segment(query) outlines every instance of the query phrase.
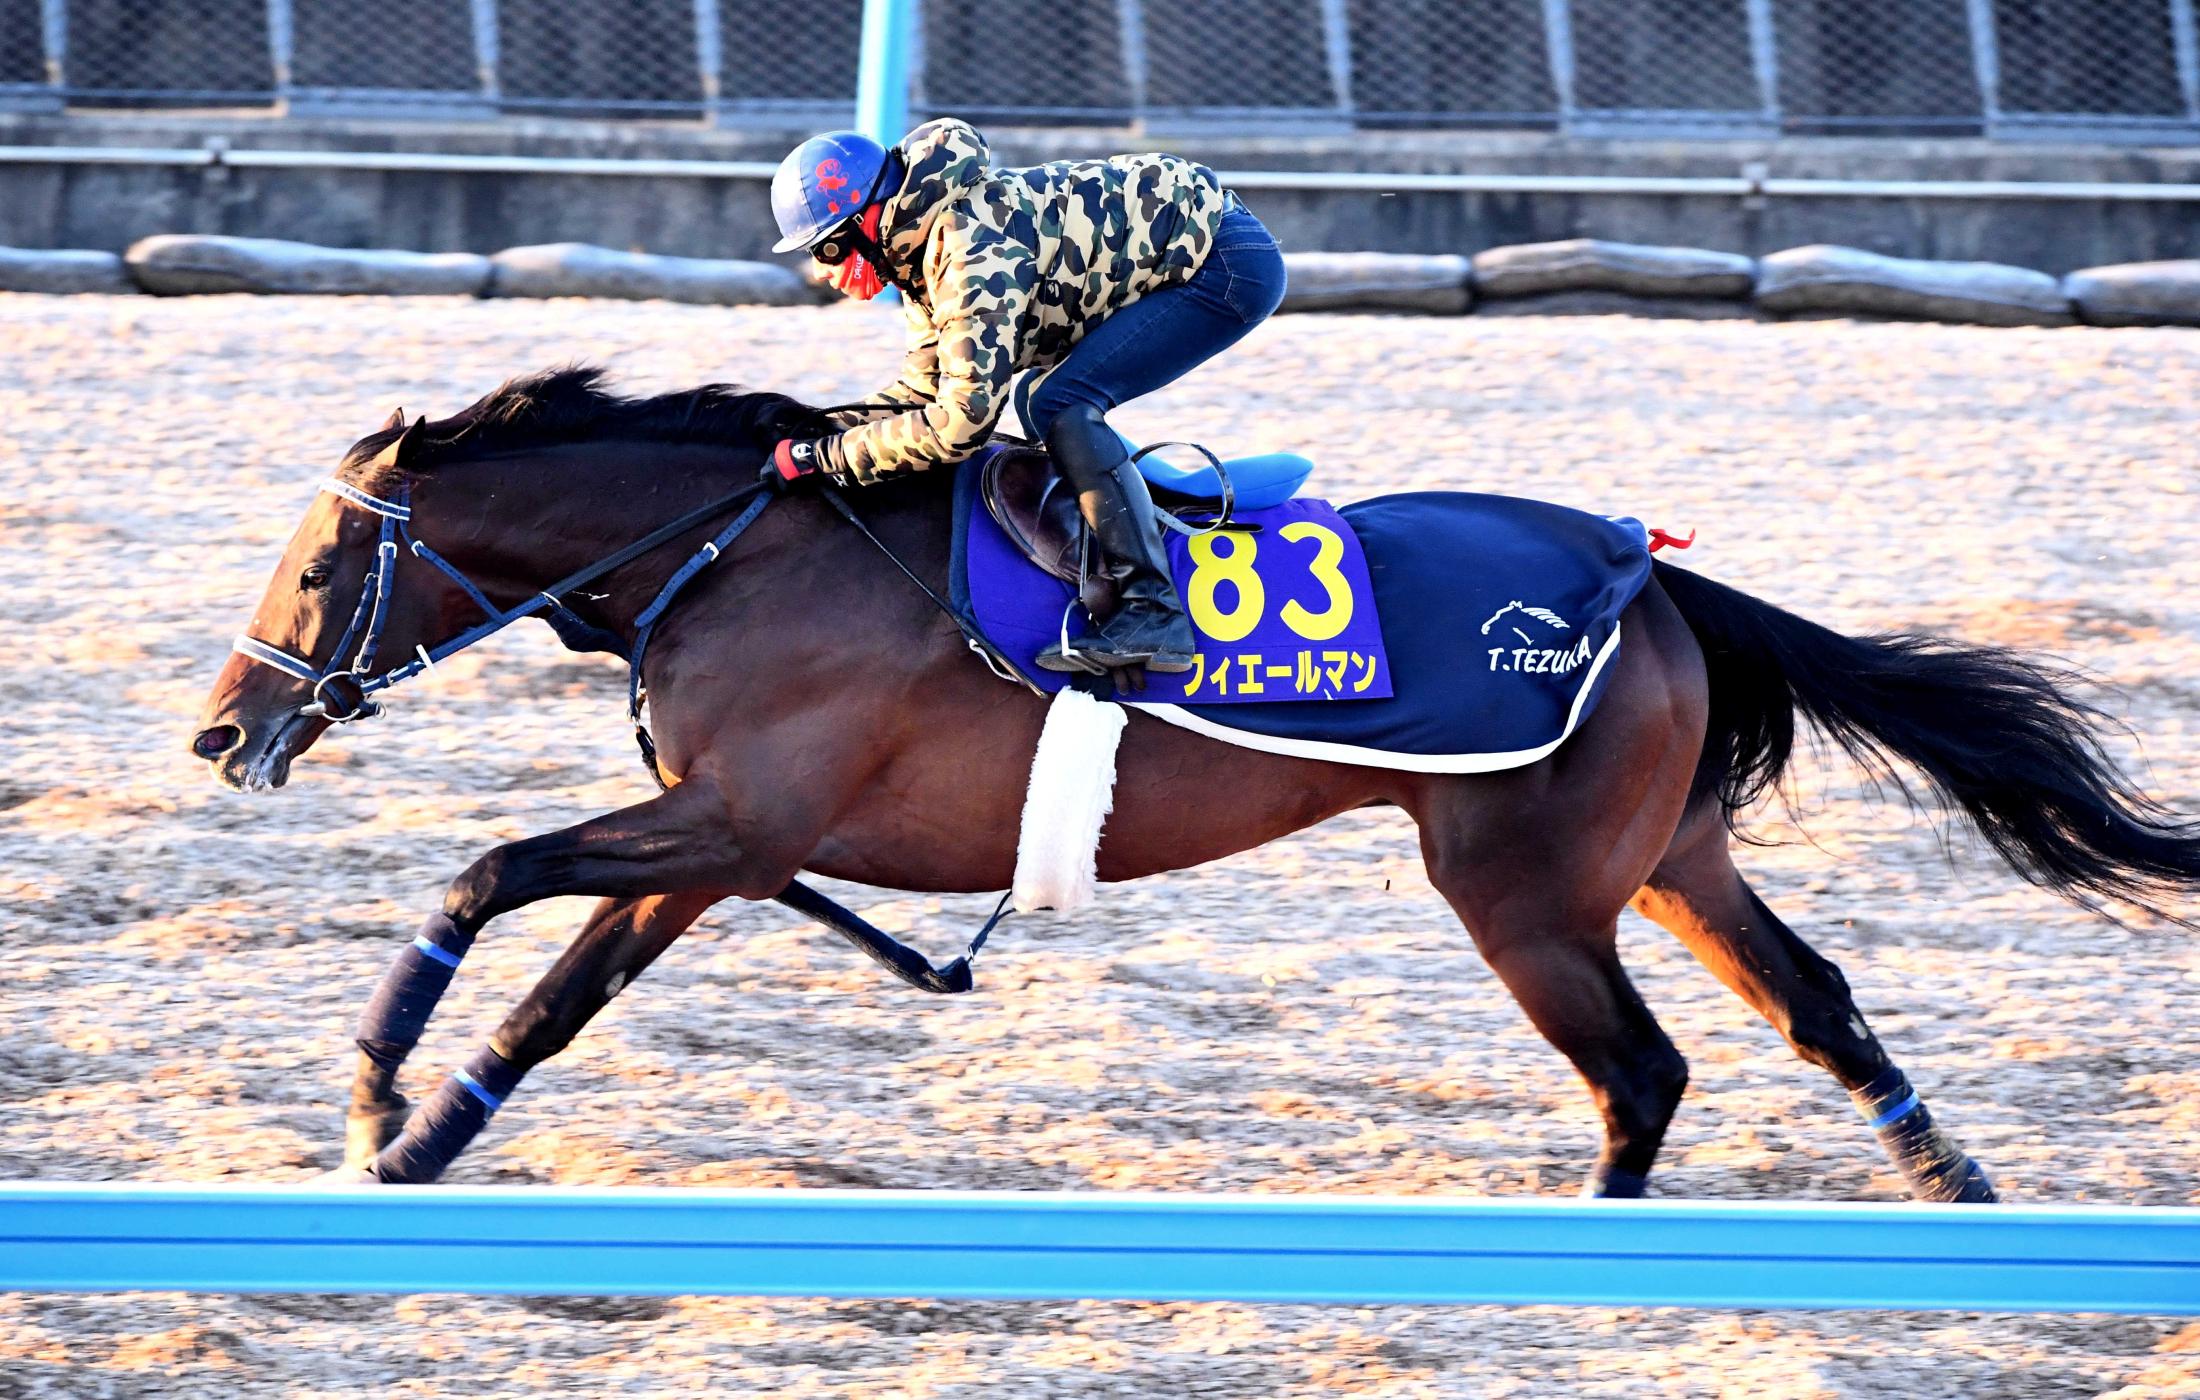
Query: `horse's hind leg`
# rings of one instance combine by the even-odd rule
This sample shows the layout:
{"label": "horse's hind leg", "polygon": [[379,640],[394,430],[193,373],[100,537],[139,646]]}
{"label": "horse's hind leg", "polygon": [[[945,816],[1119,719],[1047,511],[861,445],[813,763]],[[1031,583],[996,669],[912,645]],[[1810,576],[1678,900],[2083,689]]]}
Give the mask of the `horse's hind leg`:
{"label": "horse's hind leg", "polygon": [[564,953],[463,1069],[449,1077],[366,1166],[373,1177],[388,1184],[432,1182],[473,1139],[526,1073],[564,1048],[582,1028],[721,897],[711,892],[605,900]]}
{"label": "horse's hind leg", "polygon": [[1902,1071],[1894,1064],[1859,1013],[1840,969],[1810,948],[1761,901],[1732,863],[1727,833],[1715,807],[1693,810],[1674,846],[1633,902],[1638,910],[1676,935],[1698,958],[1780,1032],[1802,1059],[1827,1070],[1845,1087],[1918,1198],[1933,1201],[1984,1202],[1997,1199],[1987,1176],[1967,1154],[1941,1131]]}

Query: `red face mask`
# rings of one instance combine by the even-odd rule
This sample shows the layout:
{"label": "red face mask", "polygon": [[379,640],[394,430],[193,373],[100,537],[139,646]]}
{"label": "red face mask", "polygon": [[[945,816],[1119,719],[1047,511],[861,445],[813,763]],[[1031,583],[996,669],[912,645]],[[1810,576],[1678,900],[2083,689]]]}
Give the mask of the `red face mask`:
{"label": "red face mask", "polygon": [[[884,289],[885,283],[881,273],[859,252],[850,248],[840,262],[831,265],[830,285],[845,294],[866,301],[875,297]],[[867,237],[876,243],[883,207],[875,205],[863,215],[860,225]]]}

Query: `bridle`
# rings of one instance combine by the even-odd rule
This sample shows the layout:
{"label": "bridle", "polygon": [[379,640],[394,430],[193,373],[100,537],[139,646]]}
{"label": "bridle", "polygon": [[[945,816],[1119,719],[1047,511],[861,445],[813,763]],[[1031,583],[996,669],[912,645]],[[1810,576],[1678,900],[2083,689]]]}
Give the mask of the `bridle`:
{"label": "bridle", "polygon": [[[383,709],[372,697],[519,621],[540,614],[581,634],[597,630],[569,610],[562,597],[718,516],[746,498],[750,503],[734,522],[707,543],[672,577],[636,621],[640,632],[628,658],[638,682],[642,649],[650,632],[678,591],[752,523],[772,498],[773,480],[761,479],[689,513],[554,584],[511,609],[499,609],[463,572],[411,533],[410,484],[391,501],[339,479],[329,479],[319,489],[381,517],[380,537],[350,622],[325,667],[245,633],[233,639],[233,651],[312,685],[311,699],[294,713],[341,724],[378,715]],[[416,645],[413,658],[378,674],[373,670],[387,616],[401,546],[451,579],[483,613],[486,620],[432,647]],[[357,638],[358,645],[348,666],[342,660]]]}
{"label": "bridle", "polygon": [[[422,558],[431,558],[479,600],[480,594],[461,574],[410,536],[409,486],[393,501],[378,497],[340,480],[324,481],[319,488],[381,517],[380,537],[349,625],[336,644],[326,668],[246,633],[233,639],[233,651],[313,685],[311,700],[296,712],[299,716],[324,718],[338,724],[379,714],[382,708],[370,696],[441,659],[420,648],[415,661],[377,677],[372,672],[391,597],[400,542],[411,545]],[[354,692],[340,708],[334,685],[346,681]],[[340,663],[355,638],[361,639],[349,666]]]}
{"label": "bridle", "polygon": [[[573,614],[559,598],[748,501],[746,506],[672,574],[634,621],[635,639],[625,650],[630,669],[629,711],[650,777],[663,789],[654,743],[641,717],[643,656],[652,632],[684,588],[754,522],[783,488],[775,470],[767,461],[755,482],[704,505],[552,585],[511,609],[498,609],[465,574],[412,534],[409,484],[391,501],[334,478],[319,489],[381,517],[380,538],[351,621],[324,667],[246,634],[233,639],[234,652],[312,684],[312,699],[295,713],[340,724],[380,714],[383,708],[372,697],[516,622],[541,613],[587,633],[596,630]],[[434,647],[416,646],[413,659],[378,674],[372,671],[394,586],[400,545],[445,574],[484,612],[485,620]],[[960,956],[940,966],[798,880],[791,880],[776,900],[828,926],[907,984],[935,993],[967,992],[973,987],[971,963],[1010,909],[1007,892]],[[965,616],[898,558],[831,487],[817,488],[837,513],[852,524],[963,630],[971,646],[999,674],[1006,663]],[[340,663],[356,637],[360,641],[349,666]],[[1011,673],[1036,693],[1039,688],[1011,667]],[[353,688],[347,701],[335,687],[339,681]]]}

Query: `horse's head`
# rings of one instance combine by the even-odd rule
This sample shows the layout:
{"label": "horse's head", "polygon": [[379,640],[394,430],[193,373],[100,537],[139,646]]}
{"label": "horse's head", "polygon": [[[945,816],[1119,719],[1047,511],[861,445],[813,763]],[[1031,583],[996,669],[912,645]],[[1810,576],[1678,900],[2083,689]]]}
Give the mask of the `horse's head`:
{"label": "horse's head", "polygon": [[[385,511],[388,500],[339,476],[316,497],[294,534],[205,703],[191,747],[225,785],[240,791],[267,791],[284,785],[292,762],[334,724],[376,712],[362,683],[411,657],[418,646],[438,640],[468,603],[452,581],[398,546],[397,518]],[[375,435],[389,440],[369,456],[365,439],[345,458],[354,475],[371,483],[398,479],[405,454],[416,446],[426,419],[405,427],[400,411]]]}
{"label": "horse's head", "polygon": [[[544,615],[576,646],[569,629],[603,632],[545,589],[578,587],[627,563],[621,544],[652,549],[689,527],[676,520],[660,524],[673,533],[651,544],[644,521],[692,502],[701,510],[695,526],[755,489],[754,473],[773,441],[831,431],[830,419],[790,398],[719,385],[637,399],[606,392],[597,368],[573,366],[512,379],[452,418],[406,424],[401,412],[352,447],[298,528],[205,705],[191,748],[230,787],[254,792],[282,786],[292,761],[333,724],[372,715],[378,693],[521,618]],[[447,558],[415,535],[412,509],[415,486],[437,502],[437,524],[455,557]],[[744,480],[747,488],[713,505],[706,498]],[[505,481],[503,504],[544,509],[487,509]],[[634,616],[648,599],[624,599]],[[443,469],[461,463],[474,468],[454,476]]]}

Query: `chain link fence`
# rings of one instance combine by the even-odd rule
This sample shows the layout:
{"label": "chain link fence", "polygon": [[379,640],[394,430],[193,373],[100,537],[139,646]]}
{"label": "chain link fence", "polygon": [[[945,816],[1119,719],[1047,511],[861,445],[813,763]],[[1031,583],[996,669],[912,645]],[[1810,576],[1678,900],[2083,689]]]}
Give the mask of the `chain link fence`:
{"label": "chain link fence", "polygon": [[[2190,0],[1013,0],[917,0],[918,60],[910,76],[913,109],[997,121],[1279,130],[1488,129],[1669,137],[1814,135],[1979,136],[2075,135],[2178,142],[2200,141],[2200,49]],[[0,107],[221,108],[286,113],[480,118],[554,115],[722,123],[845,123],[854,104],[860,0],[247,0],[0,0]]]}

